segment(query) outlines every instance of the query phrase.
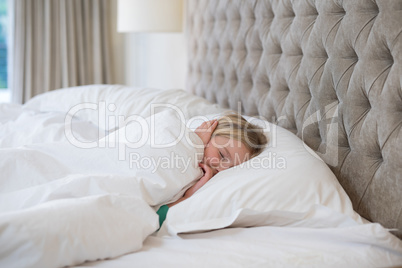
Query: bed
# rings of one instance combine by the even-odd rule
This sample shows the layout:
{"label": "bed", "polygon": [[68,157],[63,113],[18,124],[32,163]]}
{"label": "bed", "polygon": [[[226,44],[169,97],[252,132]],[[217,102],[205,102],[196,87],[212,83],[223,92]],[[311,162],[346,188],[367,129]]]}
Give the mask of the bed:
{"label": "bed", "polygon": [[[187,37],[189,57],[187,85],[185,90],[167,90],[130,88],[117,85],[92,85],[57,90],[37,96],[23,105],[5,104],[0,106],[1,185],[0,200],[0,266],[29,267],[50,267],[65,266],[90,267],[389,267],[402,265],[402,202],[401,125],[402,1],[349,1],[188,0],[187,5]],[[192,159],[188,152],[198,153],[188,142],[198,143],[193,131],[202,121],[219,117],[227,110],[238,111],[250,121],[263,127],[270,143],[260,155],[234,168],[218,173],[192,197],[171,208],[163,225],[159,226],[156,211],[161,205],[179,197],[200,174],[197,155]],[[169,141],[178,135],[179,125],[189,139],[176,146],[155,150],[146,143],[141,147],[127,146],[128,142],[139,141],[146,124],[153,124],[155,133],[163,133],[162,138],[155,137],[156,144]],[[133,169],[133,165],[146,158],[151,162],[154,156],[169,157],[172,153],[191,160],[184,171],[161,163]],[[137,158],[124,158],[129,154]],[[125,139],[121,148],[120,139]]]}

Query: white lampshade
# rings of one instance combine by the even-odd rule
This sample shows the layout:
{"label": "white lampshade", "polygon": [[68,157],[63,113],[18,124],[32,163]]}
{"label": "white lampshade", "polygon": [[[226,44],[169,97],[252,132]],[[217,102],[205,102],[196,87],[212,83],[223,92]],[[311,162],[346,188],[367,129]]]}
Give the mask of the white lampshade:
{"label": "white lampshade", "polygon": [[183,10],[183,0],[118,0],[118,17],[117,26],[118,32],[182,32]]}

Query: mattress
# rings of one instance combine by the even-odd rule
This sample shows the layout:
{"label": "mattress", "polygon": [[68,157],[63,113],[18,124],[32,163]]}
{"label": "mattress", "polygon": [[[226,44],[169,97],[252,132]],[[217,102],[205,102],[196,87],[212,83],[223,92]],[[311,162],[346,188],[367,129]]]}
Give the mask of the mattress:
{"label": "mattress", "polygon": [[[392,239],[385,239],[388,235],[374,225],[368,228],[321,229],[272,227],[267,226],[251,228],[232,228],[203,233],[182,235],[175,237],[161,237],[151,236],[146,239],[142,249],[135,253],[125,255],[111,260],[86,263],[77,267],[189,267],[379,267],[384,266],[384,262],[397,264],[401,262],[401,256],[392,249],[398,243]],[[374,233],[377,237],[376,241],[372,240]]]}

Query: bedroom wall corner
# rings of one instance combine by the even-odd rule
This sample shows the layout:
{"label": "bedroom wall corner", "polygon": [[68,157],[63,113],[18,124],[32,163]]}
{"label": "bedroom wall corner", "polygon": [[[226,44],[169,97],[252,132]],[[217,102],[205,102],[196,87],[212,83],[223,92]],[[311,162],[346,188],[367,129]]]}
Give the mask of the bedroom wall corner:
{"label": "bedroom wall corner", "polygon": [[138,87],[147,87],[164,89],[179,88],[184,89],[185,82],[187,57],[185,42],[185,38],[183,33],[129,33],[125,35],[125,84],[129,86]]}

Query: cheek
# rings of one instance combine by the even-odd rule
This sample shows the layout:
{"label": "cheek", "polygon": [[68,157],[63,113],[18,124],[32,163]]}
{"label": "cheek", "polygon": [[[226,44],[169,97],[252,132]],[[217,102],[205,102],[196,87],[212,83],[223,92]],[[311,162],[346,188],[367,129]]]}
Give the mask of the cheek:
{"label": "cheek", "polygon": [[209,146],[204,149],[204,157],[210,159],[217,158],[219,157],[219,153],[217,149],[213,147],[212,147]]}
{"label": "cheek", "polygon": [[207,145],[204,150],[204,157],[207,157],[209,154],[210,149],[209,148]]}
{"label": "cheek", "polygon": [[237,162],[234,164],[238,165],[250,159],[249,156],[250,158],[250,154],[247,150],[246,152],[239,153],[238,156],[238,157],[235,162]]}
{"label": "cheek", "polygon": [[231,166],[231,161],[229,159],[225,158],[224,157],[221,161],[221,163],[222,167],[226,168],[230,168]]}

